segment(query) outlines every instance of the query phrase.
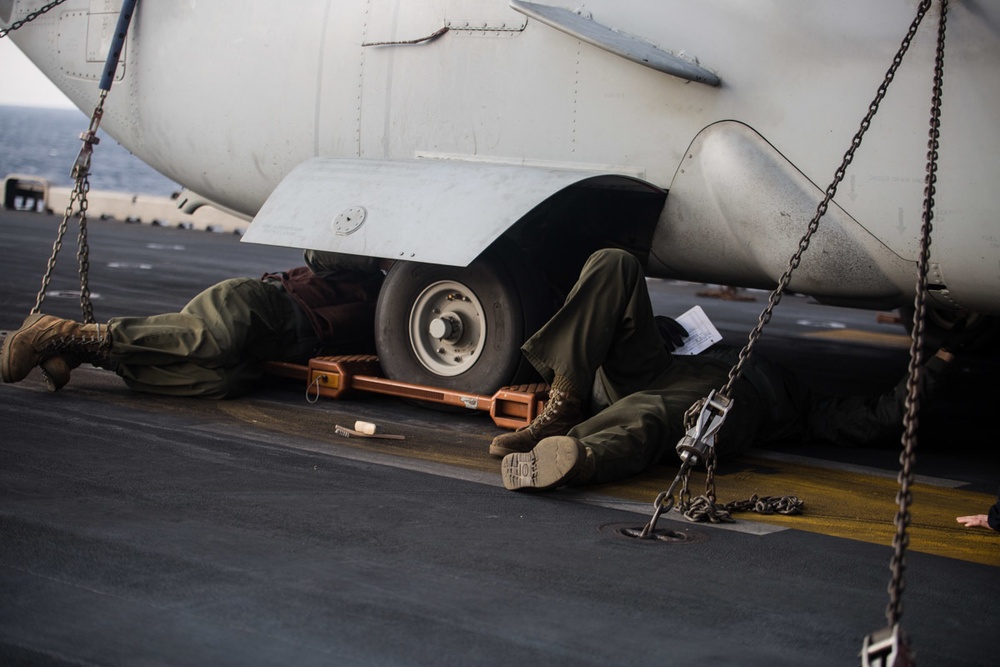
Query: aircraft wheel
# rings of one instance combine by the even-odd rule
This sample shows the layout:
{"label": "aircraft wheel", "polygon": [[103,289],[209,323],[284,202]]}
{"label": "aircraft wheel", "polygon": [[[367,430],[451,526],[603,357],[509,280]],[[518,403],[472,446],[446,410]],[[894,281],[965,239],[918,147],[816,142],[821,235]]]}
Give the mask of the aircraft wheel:
{"label": "aircraft wheel", "polygon": [[466,268],[397,261],[386,275],[376,309],[376,346],[383,371],[392,379],[489,395],[513,380],[522,361],[520,346],[530,332],[526,330],[526,311],[516,280],[502,254],[490,249]]}

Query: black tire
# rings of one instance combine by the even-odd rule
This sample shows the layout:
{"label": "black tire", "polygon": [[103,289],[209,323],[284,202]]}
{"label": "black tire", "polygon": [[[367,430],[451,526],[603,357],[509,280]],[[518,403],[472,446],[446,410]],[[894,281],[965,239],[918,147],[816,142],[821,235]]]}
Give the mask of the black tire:
{"label": "black tire", "polygon": [[[519,277],[516,273],[520,255],[491,248],[466,268],[397,261],[388,273],[382,287],[376,311],[376,346],[383,371],[391,379],[487,395],[515,380],[522,365],[521,344],[539,324],[539,309],[529,291],[518,289]],[[434,338],[444,332],[451,338]],[[535,291],[545,291],[539,284]]]}

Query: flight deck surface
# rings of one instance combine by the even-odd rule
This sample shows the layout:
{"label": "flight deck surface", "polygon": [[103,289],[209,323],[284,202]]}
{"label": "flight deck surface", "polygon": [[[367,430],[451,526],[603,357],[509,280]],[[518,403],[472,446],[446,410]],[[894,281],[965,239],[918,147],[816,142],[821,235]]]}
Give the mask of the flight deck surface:
{"label": "flight deck surface", "polygon": [[[506,492],[486,448],[499,429],[484,415],[434,411],[378,395],[309,403],[304,384],[277,378],[252,396],[226,401],[162,398],[130,392],[114,374],[87,366],[59,394],[48,393],[36,372],[21,384],[0,386],[0,664],[418,665],[607,664],[856,665],[863,636],[885,625],[897,452],[810,446],[753,452],[720,468],[719,500],[794,493],[806,502],[802,517],[737,516],[737,523],[715,527],[665,516],[660,525],[691,537],[685,542],[636,541],[619,533],[647,522],[653,498],[668,485],[677,469],[666,465],[627,483],[539,494]],[[957,368],[960,381],[922,417],[903,621],[921,665],[994,665],[1000,586],[1000,534],[963,529],[953,517],[987,511],[1000,480],[988,399],[995,360]],[[91,286],[97,318],[174,311],[202,288],[220,279],[288,268],[300,263],[299,251],[243,244],[228,235],[95,221],[91,222]],[[761,343],[766,353],[798,368],[813,383],[838,392],[887,388],[906,368],[906,342],[897,326],[876,323],[876,313],[828,308],[794,295],[781,304]],[[0,331],[15,329],[33,304],[59,219],[3,210],[0,214]],[[697,296],[706,287],[650,281],[656,312],[676,314],[699,302],[731,343],[741,343],[766,301],[730,302]],[[71,237],[43,310],[62,316],[78,316]],[[333,431],[360,418],[405,441],[342,438]]]}

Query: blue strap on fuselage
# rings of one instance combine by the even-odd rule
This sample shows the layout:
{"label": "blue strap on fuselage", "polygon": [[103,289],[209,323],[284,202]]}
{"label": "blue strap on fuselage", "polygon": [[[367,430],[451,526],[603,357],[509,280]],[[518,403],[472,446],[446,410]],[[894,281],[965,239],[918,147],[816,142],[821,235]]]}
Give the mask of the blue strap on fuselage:
{"label": "blue strap on fuselage", "polygon": [[103,75],[99,86],[101,90],[109,91],[113,80],[124,45],[125,39],[137,0],[125,0],[121,9],[112,43],[107,57]]}

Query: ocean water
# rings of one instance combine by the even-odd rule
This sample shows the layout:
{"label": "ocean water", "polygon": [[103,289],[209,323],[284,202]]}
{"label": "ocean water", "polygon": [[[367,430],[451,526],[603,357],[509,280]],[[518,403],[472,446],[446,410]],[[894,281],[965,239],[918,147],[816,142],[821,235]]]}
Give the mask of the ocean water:
{"label": "ocean water", "polygon": [[[70,174],[82,143],[78,136],[89,128],[89,117],[79,110],[21,107],[0,105],[0,181],[12,172],[46,178],[51,185],[72,187],[74,183]],[[100,129],[98,135],[101,141],[94,148],[89,179],[92,190],[106,190],[148,195],[168,196],[180,190],[180,186],[145,164]]]}

